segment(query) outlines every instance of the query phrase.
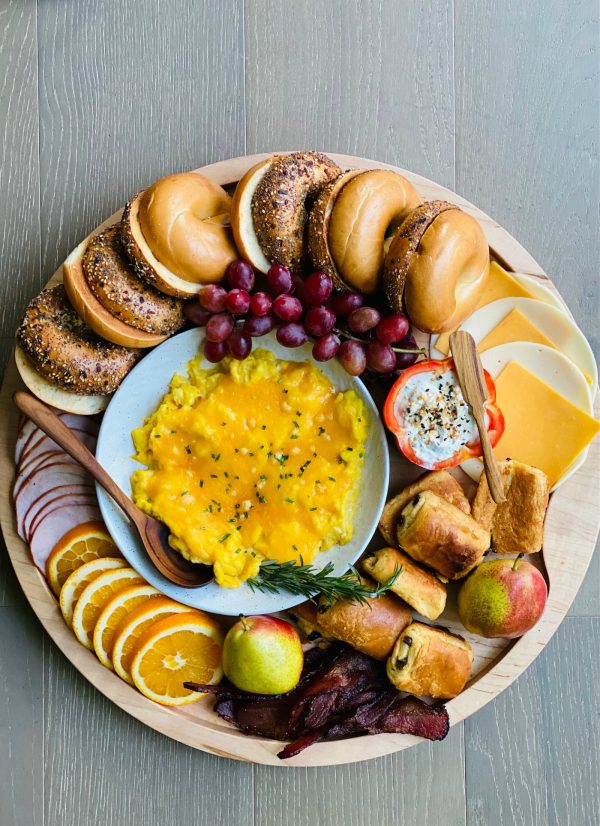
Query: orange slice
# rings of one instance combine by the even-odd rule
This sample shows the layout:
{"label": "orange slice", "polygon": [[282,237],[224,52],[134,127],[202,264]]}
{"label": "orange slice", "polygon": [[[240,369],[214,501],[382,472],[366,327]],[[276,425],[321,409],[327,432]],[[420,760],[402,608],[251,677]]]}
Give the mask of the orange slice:
{"label": "orange slice", "polygon": [[73,612],[77,601],[82,592],[94,579],[105,571],[126,568],[128,563],[122,558],[112,557],[102,557],[83,564],[69,575],[61,589],[59,599],[60,608],[66,623],[70,626],[72,625]]}
{"label": "orange slice", "polygon": [[161,620],[150,627],[139,640],[131,666],[131,673],[134,684],[143,695],[159,703],[170,706],[182,706],[197,701],[203,694],[183,688],[185,680],[209,684],[218,683],[222,677],[222,655],[223,633],[214,619],[200,611],[189,611]]}
{"label": "orange slice", "polygon": [[49,556],[46,565],[46,576],[54,594],[58,597],[63,584],[71,573],[85,563],[101,557],[120,557],[119,551],[108,533],[103,523],[98,521],[92,521],[76,526],[65,534],[54,547]]}
{"label": "orange slice", "polygon": [[97,618],[93,633],[93,646],[97,656],[104,666],[113,670],[111,655],[115,632],[124,618],[135,608],[151,599],[159,596],[160,592],[152,586],[147,584],[133,585],[117,592],[106,604]]}
{"label": "orange slice", "polygon": [[121,678],[129,683],[134,684],[131,676],[131,665],[137,644],[142,634],[158,621],[179,613],[188,613],[190,608],[165,597],[157,597],[139,606],[124,618],[115,633],[111,653],[112,663],[115,671]]}
{"label": "orange slice", "polygon": [[73,611],[72,624],[73,630],[78,640],[89,649],[93,650],[93,643],[92,639],[96,622],[102,610],[113,596],[118,592],[129,586],[136,584],[145,584],[145,582],[133,568],[127,567],[115,570],[109,570],[102,573],[86,586],[81,593]]}

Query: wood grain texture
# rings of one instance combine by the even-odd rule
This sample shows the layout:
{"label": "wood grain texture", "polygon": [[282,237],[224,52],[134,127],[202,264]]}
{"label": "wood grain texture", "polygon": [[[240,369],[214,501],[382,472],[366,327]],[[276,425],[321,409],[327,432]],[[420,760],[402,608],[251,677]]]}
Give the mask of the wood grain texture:
{"label": "wood grain texture", "polygon": [[453,59],[452,4],[426,0],[416,3],[393,0],[326,0],[305,0],[293,4],[283,0],[245,0],[247,152],[313,148],[375,158],[410,169],[448,186],[454,184]]}
{"label": "wood grain texture", "polygon": [[[38,121],[36,0],[0,0],[0,305],[0,374],[10,353],[10,341],[16,328],[23,307],[41,287],[40,262]],[[2,541],[0,541],[0,605],[13,604],[17,600],[14,576],[7,561]]]}
{"label": "wood grain texture", "polygon": [[547,826],[596,826],[600,820],[600,730],[597,723],[600,700],[600,668],[598,654],[600,619],[572,617],[565,620],[542,656],[511,688],[490,705],[465,723],[467,800],[467,826],[486,826],[491,823],[525,826],[540,824]]}
{"label": "wood grain texture", "polygon": [[42,231],[42,268],[48,278],[70,249],[94,227],[140,189],[161,176],[244,151],[242,0],[147,0],[138,4],[100,1],[69,3],[40,0],[39,13],[41,213]]}
{"label": "wood grain texture", "polygon": [[[598,205],[600,193],[599,139],[600,105],[599,63],[600,29],[597,0],[565,4],[559,0],[529,3],[509,0],[500,6],[491,0],[455,0],[456,151],[456,189],[513,232],[552,278],[599,357],[600,345],[598,321],[600,306]],[[578,614],[600,614],[600,553],[595,561],[573,611]]]}
{"label": "wood grain texture", "polygon": [[43,695],[43,667],[46,638],[30,607],[23,603],[14,607],[0,607],[0,823],[4,826],[42,826],[44,819],[44,786],[43,733],[44,710]]}
{"label": "wood grain texture", "polygon": [[[178,823],[205,826],[228,824],[251,826],[254,822],[252,802],[254,796],[252,767],[247,764],[235,763],[185,747],[166,738],[135,720],[100,695],[91,684],[79,675],[55,646],[51,646],[44,676],[46,701],[44,739],[45,743],[44,761],[46,766],[52,767],[51,782],[47,783],[44,805],[46,815],[45,826],[103,826],[110,823],[132,826],[165,826]],[[65,687],[69,692],[65,703]]]}

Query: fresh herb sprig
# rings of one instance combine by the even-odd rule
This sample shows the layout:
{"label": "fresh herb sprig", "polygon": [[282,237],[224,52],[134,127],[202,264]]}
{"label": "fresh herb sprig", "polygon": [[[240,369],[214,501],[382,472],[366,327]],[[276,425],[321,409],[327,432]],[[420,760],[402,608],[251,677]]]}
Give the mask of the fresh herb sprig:
{"label": "fresh herb sprig", "polygon": [[321,570],[306,564],[297,565],[292,561],[281,563],[269,560],[261,564],[259,574],[247,581],[252,590],[271,593],[276,593],[281,590],[286,590],[291,593],[313,599],[317,596],[322,596],[331,605],[339,600],[353,600],[363,604],[368,604],[368,600],[379,597],[392,587],[402,570],[401,566],[396,566],[390,578],[373,589],[364,585],[356,568],[351,566],[350,570],[340,576],[331,576],[335,566],[329,561]]}

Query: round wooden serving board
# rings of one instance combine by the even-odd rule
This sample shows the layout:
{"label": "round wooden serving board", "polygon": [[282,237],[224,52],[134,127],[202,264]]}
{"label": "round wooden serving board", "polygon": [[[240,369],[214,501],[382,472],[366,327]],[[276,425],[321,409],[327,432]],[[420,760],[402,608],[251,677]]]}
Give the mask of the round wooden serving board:
{"label": "round wooden serving board", "polygon": [[[283,766],[318,766],[355,762],[406,749],[421,741],[414,736],[385,734],[314,745],[295,758],[281,762],[276,756],[282,743],[243,735],[212,712],[210,698],[180,709],[172,709],[152,703],[100,663],[92,652],[81,646],[63,620],[56,601],[40,572],[32,564],[27,546],[17,537],[12,502],[12,487],[14,476],[14,448],[17,429],[17,411],[11,399],[14,391],[23,387],[12,358],[6,370],[0,398],[0,501],[1,523],[9,554],[23,591],[47,632],[75,667],[101,692],[128,713],[159,732],[195,748],[233,759]],[[480,709],[514,681],[542,651],[566,614],[582,582],[593,553],[600,526],[600,512],[597,505],[600,474],[600,440],[596,439],[582,468],[552,495],[546,520],[543,561],[550,585],[548,602],[538,625],[518,641],[486,640],[468,635],[457,621],[455,609],[451,604],[440,622],[466,636],[476,649],[473,677],[461,695],[446,704],[453,725]],[[442,186],[406,170],[367,159],[328,153],[343,168],[390,168],[410,178],[424,199],[444,199],[455,203],[478,219],[485,231],[494,257],[507,269],[539,278],[556,293],[555,289],[539,265],[509,233],[473,205]],[[202,168],[202,172],[224,186],[233,184],[253,165],[268,155],[256,155],[224,161]],[[392,447],[391,494],[418,475],[418,469],[409,467]],[[111,224],[120,216],[119,211],[100,226]],[[60,268],[51,281],[61,281]]]}

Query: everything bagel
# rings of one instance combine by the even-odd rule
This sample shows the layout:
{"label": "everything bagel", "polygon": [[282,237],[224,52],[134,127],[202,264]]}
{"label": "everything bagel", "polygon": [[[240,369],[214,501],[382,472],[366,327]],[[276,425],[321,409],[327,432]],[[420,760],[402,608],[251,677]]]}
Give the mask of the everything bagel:
{"label": "everything bagel", "polygon": [[114,392],[125,376],[140,358],[140,352],[111,344],[98,338],[85,324],[69,303],[64,286],[60,284],[43,291],[30,302],[17,333],[18,344],[37,372],[53,385],[76,394],[105,396]]}
{"label": "everything bagel", "polygon": [[418,206],[406,219],[394,235],[385,259],[383,273],[384,286],[389,303],[395,312],[406,311],[415,326],[426,333],[438,333],[454,329],[472,312],[483,290],[489,271],[489,250],[486,238],[478,222],[455,205],[444,201],[431,201]]}
{"label": "everything bagel", "polygon": [[238,257],[229,223],[231,199],[222,187],[199,173],[191,172],[168,176],[159,180],[127,204],[121,223],[121,231],[124,248],[136,272],[149,283],[165,294],[182,298],[197,295],[204,284],[223,281],[227,265]]}
{"label": "everything bagel", "polygon": [[311,235],[313,254],[322,262],[325,236],[331,262],[336,272],[335,280],[350,289],[366,294],[374,293],[380,285],[386,239],[421,201],[419,194],[407,179],[395,172],[387,170],[370,170],[349,176],[339,190],[332,188],[333,202],[324,209],[321,219],[327,226],[318,226],[319,214],[315,215]]}
{"label": "everything bagel", "polygon": [[338,175],[341,169],[325,155],[314,152],[303,152],[276,157],[266,166],[264,174],[259,177],[251,199],[251,209],[252,225],[259,245],[267,261],[285,266],[296,272],[301,271],[305,262],[305,234],[310,204],[324,185]]}

